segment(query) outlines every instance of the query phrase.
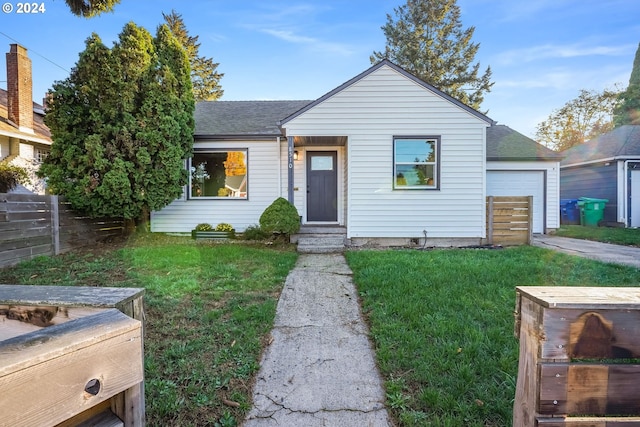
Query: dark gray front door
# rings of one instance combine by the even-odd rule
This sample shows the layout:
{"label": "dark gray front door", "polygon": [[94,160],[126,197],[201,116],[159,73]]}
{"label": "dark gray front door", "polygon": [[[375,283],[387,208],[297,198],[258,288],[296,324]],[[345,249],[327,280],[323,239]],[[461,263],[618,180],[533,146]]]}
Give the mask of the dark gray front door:
{"label": "dark gray front door", "polygon": [[337,221],[337,152],[333,151],[325,152],[311,152],[307,151],[307,221],[316,222],[333,222]]}

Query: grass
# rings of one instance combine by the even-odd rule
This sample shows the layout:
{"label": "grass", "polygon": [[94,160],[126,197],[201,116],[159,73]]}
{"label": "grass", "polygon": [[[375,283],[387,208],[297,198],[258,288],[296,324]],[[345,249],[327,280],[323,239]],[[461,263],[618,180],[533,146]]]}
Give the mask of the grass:
{"label": "grass", "polygon": [[597,241],[622,245],[629,246],[640,247],[640,228],[627,228],[605,227],[591,227],[576,225],[563,225],[554,233],[558,236]]}
{"label": "grass", "polygon": [[[346,254],[357,284],[374,343],[379,367],[385,379],[388,406],[398,426],[510,426],[518,362],[518,341],[513,337],[515,285],[536,285],[639,286],[640,270],[574,257],[535,247],[520,247],[500,250],[430,250],[351,251]],[[284,279],[295,262],[297,255],[289,246],[270,247],[235,244],[211,244],[155,234],[136,238],[117,246],[100,246],[55,257],[42,257],[0,271],[0,283],[145,287],[146,316],[145,345],[145,387],[148,425],[233,427],[239,424],[250,407],[252,379],[258,368],[258,359],[273,322],[277,300]]]}
{"label": "grass", "polygon": [[42,257],[0,271],[0,283],[87,286],[120,286],[145,288],[145,392],[147,425],[178,426],[213,426],[230,427],[238,425],[250,407],[252,379],[258,368],[259,359],[264,343],[273,323],[277,299],[286,275],[294,265],[297,255],[290,247],[269,248],[236,244],[209,244],[179,237],[170,237],[156,234],[132,239],[122,247],[98,247],[54,257]]}
{"label": "grass", "polygon": [[398,426],[469,426],[486,427],[511,425],[518,361],[518,342],[514,337],[515,286],[525,285],[574,286],[639,286],[640,271],[633,268],[601,263],[534,247],[519,247],[500,250],[356,251],[346,253],[362,300],[363,310],[369,322],[378,364],[385,381],[387,404]]}

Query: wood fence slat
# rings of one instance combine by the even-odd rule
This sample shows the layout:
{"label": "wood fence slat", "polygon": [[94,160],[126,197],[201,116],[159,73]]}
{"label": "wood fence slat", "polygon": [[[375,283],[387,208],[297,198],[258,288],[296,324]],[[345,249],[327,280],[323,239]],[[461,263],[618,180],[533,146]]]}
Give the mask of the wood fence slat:
{"label": "wood fence slat", "polygon": [[2,193],[0,197],[0,267],[6,267],[40,255],[52,255],[90,245],[96,242],[124,235],[125,231],[125,223],[123,219],[113,218],[91,218],[73,211],[68,203],[63,197],[28,194]]}
{"label": "wood fence slat", "polygon": [[488,244],[513,245],[529,244],[531,242],[532,230],[532,200],[531,196],[521,197],[488,196],[486,205],[487,209],[486,215],[487,221],[487,239]]}

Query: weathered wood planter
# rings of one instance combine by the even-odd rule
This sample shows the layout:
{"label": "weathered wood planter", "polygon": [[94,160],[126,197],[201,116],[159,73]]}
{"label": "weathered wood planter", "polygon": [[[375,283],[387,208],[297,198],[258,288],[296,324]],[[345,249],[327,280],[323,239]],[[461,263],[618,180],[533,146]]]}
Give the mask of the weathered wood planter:
{"label": "weathered wood planter", "polygon": [[636,359],[640,357],[640,288],[558,287],[517,287],[515,335],[520,339],[520,357],[512,426],[525,427],[636,427],[640,426],[640,365]]}
{"label": "weathered wood planter", "polygon": [[192,230],[191,234],[193,239],[229,239],[233,237],[232,234],[233,233],[221,231],[204,231]]}
{"label": "weathered wood planter", "polygon": [[0,425],[15,426],[74,426],[78,425],[105,426],[144,426],[143,323],[143,289],[41,286],[0,285]]}

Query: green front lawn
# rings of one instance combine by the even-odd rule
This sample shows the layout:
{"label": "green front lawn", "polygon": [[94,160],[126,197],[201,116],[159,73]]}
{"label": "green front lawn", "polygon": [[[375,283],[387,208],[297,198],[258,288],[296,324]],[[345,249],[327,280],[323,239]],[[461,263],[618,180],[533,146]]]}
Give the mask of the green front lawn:
{"label": "green front lawn", "polygon": [[[604,264],[529,246],[498,250],[430,250],[353,251],[346,254],[361,296],[364,313],[369,322],[380,368],[385,380],[388,405],[399,426],[510,426],[518,360],[518,343],[513,336],[515,285],[537,285],[639,286],[640,270]],[[146,312],[145,359],[147,425],[154,426],[236,426],[251,406],[251,389],[259,358],[273,323],[277,299],[285,278],[298,257],[290,246],[270,247],[239,244],[208,244],[187,238],[151,235],[132,239],[124,245],[110,247],[96,247],[56,257],[43,257],[0,271],[0,283],[144,287]]]}
{"label": "green front lawn", "polygon": [[369,322],[379,366],[385,382],[388,407],[399,426],[454,426],[501,427],[511,425],[519,356],[518,343],[514,336],[515,287],[522,285],[579,286],[640,286],[640,270],[598,262],[562,254],[540,248],[526,246],[499,250],[477,250],[463,249],[420,251],[354,251],[346,253],[362,300],[363,310]]}
{"label": "green front lawn", "polygon": [[258,369],[261,352],[272,326],[278,297],[286,276],[298,257],[290,246],[280,248],[196,242],[189,238],[149,235],[133,239],[122,247],[96,247],[55,257],[42,257],[0,271],[0,283],[53,285],[141,287],[147,289],[144,300],[146,316],[144,350],[146,416],[148,426],[215,426],[230,427],[238,425],[250,407],[253,376]]}

